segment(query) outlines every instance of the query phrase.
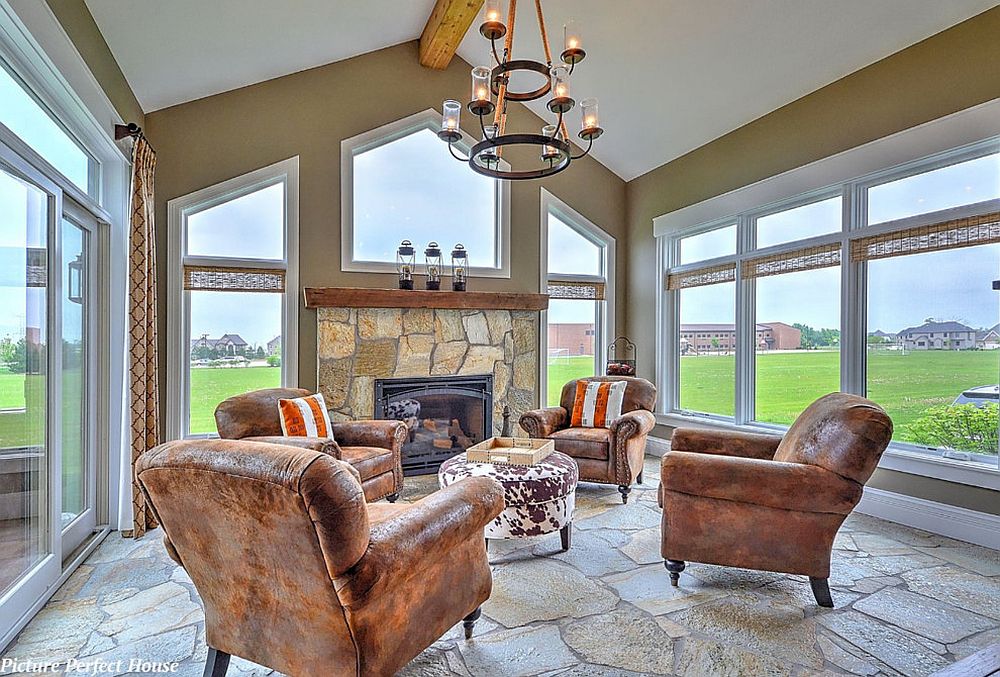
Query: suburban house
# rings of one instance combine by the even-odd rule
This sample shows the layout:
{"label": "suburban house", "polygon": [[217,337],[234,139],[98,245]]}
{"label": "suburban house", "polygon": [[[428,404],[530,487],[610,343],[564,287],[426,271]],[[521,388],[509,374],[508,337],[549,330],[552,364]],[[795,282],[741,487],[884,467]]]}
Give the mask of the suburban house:
{"label": "suburban house", "polygon": [[1000,348],[1000,323],[992,327],[977,334],[976,342],[978,347],[984,349],[995,349]]}
{"label": "suburban house", "polygon": [[[682,350],[685,354],[719,353],[732,353],[736,348],[736,332],[734,324],[682,324],[680,328],[680,338]],[[756,324],[756,346],[758,350],[795,350],[801,348],[801,330],[780,321]]]}
{"label": "suburban house", "polygon": [[216,339],[211,339],[205,334],[191,341],[191,350],[193,351],[198,348],[207,348],[215,352],[216,355],[235,356],[245,356],[249,344],[237,334],[231,334],[227,333]]}
{"label": "suburban house", "polygon": [[916,350],[956,350],[971,349],[977,347],[977,331],[973,328],[955,321],[939,322],[927,319],[922,325],[904,329],[898,333],[898,341],[905,349]]}
{"label": "suburban house", "polygon": [[1000,180],[1000,0],[0,0],[0,675],[164,675],[188,677],[1000,677]]}

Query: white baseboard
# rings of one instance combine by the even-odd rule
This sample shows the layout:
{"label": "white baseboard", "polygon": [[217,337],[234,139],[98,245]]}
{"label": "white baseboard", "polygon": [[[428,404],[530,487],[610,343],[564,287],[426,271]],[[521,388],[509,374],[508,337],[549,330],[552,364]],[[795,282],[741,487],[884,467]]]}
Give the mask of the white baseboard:
{"label": "white baseboard", "polygon": [[666,452],[670,450],[670,441],[664,439],[651,436],[647,436],[645,453],[648,455],[661,458]]}
{"label": "white baseboard", "polygon": [[866,487],[862,499],[856,508],[858,512],[959,540],[995,549],[1000,549],[1000,515],[993,515],[874,488]]}

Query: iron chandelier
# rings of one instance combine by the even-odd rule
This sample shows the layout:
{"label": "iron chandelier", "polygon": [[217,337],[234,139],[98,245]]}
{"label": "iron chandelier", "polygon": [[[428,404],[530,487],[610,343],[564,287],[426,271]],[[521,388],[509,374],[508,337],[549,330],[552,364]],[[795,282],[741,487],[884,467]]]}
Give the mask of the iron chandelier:
{"label": "iron chandelier", "polygon": [[[453,145],[463,137],[460,128],[461,102],[451,99],[444,101],[442,124],[438,136],[449,144],[449,149],[453,157],[468,164],[477,173],[499,179],[520,180],[537,179],[553,175],[566,169],[572,161],[589,154],[594,141],[605,131],[599,126],[597,98],[581,100],[582,124],[578,137],[588,143],[580,155],[573,155],[564,117],[577,103],[570,95],[570,77],[576,65],[586,57],[579,31],[572,20],[564,28],[564,49],[560,56],[560,63],[553,65],[540,0],[534,1],[542,45],[546,62],[511,58],[516,15],[517,0],[509,0],[507,23],[502,20],[499,0],[485,0],[485,19],[478,30],[490,42],[492,55],[496,65],[491,69],[482,65],[472,69],[472,95],[466,109],[479,118],[483,139],[471,147],[468,159],[455,152]],[[539,99],[550,94],[546,108],[557,117],[555,123],[543,126],[540,133],[507,133],[507,102],[525,102]],[[538,148],[539,165],[529,169],[506,169],[500,164],[505,146],[534,146]],[[517,72],[535,73],[544,76],[544,83],[536,89],[528,91],[511,91],[510,86],[511,75]],[[497,52],[497,41],[505,37],[502,56]]]}

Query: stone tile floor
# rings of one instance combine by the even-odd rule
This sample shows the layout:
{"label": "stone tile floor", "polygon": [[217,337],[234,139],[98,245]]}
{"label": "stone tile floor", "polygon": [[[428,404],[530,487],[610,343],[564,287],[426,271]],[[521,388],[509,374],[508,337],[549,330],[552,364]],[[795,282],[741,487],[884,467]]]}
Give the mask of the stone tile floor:
{"label": "stone tile floor", "polygon": [[[831,579],[836,610],[817,608],[804,577],[692,564],[682,576],[680,588],[671,588],[659,555],[659,514],[656,503],[658,459],[648,458],[644,484],[624,507],[614,486],[580,485],[572,550],[560,553],[558,533],[529,540],[490,543],[495,587],[472,641],[465,641],[456,627],[411,663],[401,674],[413,676],[464,675],[554,675],[621,676],[639,674],[714,675],[925,675],[1000,640],[1000,553],[858,514],[848,519],[837,540]],[[168,558],[156,531],[135,542],[112,533],[19,636],[3,657],[63,661],[74,657],[181,662],[176,675],[201,675],[206,654],[203,616],[198,595],[186,574]],[[437,488],[435,477],[407,478],[404,500],[413,501]],[[267,675],[271,670],[234,658],[230,675]]]}

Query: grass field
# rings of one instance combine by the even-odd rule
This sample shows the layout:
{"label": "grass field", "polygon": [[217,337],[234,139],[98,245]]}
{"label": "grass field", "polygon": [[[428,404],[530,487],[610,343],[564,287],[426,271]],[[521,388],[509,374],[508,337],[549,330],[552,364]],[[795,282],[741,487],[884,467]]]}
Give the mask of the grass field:
{"label": "grass field", "polygon": [[214,433],[216,429],[214,417],[214,410],[219,403],[228,397],[257,389],[277,387],[281,385],[281,367],[262,367],[222,368],[197,368],[191,370],[190,429],[191,433]]}
{"label": "grass field", "polygon": [[594,356],[573,356],[549,358],[547,365],[547,391],[546,406],[558,406],[563,385],[572,380],[578,378],[593,375],[594,371]]}

